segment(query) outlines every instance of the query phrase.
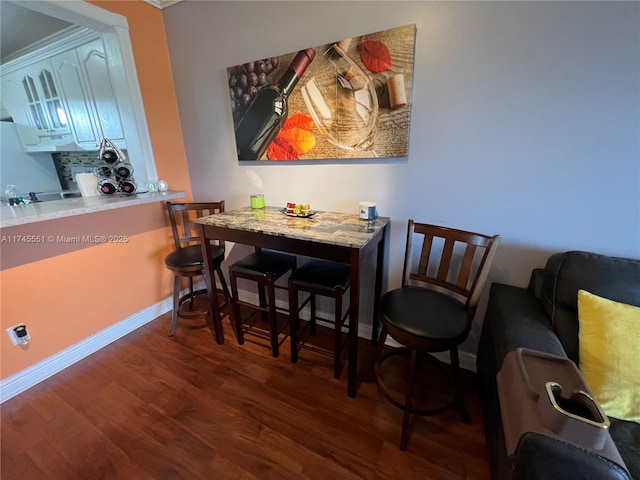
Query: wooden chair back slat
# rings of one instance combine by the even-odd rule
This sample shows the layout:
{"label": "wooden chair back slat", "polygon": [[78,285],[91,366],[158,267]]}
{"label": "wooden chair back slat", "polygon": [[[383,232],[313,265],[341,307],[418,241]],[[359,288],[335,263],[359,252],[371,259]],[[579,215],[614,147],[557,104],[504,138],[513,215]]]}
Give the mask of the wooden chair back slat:
{"label": "wooden chair back slat", "polygon": [[429,263],[433,237],[431,236],[425,236],[423,246],[421,250],[420,261],[418,267],[418,274],[427,276],[427,270]]}
{"label": "wooden chair back slat", "polygon": [[[499,236],[490,236],[472,232],[416,222],[409,220],[403,272],[403,286],[415,284],[428,288],[448,291],[465,304],[468,309],[475,311],[479,297],[500,240]],[[413,258],[413,249],[420,249],[418,259]]]}
{"label": "wooden chair back slat", "polygon": [[457,282],[458,287],[463,288],[467,285],[472,271],[473,263],[477,249],[477,246],[472,244],[468,244],[465,251],[460,270],[458,275]]}
{"label": "wooden chair back slat", "polygon": [[224,212],[225,201],[219,201],[217,202],[179,203],[166,202],[174,241],[175,248],[178,249],[199,243],[200,239],[198,233],[195,222],[196,219],[205,216]]}
{"label": "wooden chair back slat", "polygon": [[441,255],[437,273],[437,280],[442,283],[446,284],[449,273],[450,268],[453,255],[453,251],[455,242],[449,238],[445,238],[444,246]]}

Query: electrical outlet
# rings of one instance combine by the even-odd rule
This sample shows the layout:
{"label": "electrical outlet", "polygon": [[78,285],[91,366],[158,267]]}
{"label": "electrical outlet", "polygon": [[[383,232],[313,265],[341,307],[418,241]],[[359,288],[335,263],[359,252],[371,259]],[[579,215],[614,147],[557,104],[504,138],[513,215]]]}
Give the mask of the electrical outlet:
{"label": "electrical outlet", "polygon": [[6,330],[14,346],[15,345],[26,345],[30,340],[30,336],[27,331],[25,324],[21,323],[8,328]]}

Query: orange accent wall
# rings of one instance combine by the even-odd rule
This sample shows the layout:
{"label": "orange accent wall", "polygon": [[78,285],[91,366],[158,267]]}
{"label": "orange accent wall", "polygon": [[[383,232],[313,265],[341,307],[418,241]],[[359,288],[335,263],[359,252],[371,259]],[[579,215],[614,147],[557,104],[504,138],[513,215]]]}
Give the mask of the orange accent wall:
{"label": "orange accent wall", "polygon": [[[172,248],[164,204],[160,202],[23,226],[10,227],[0,230],[0,235],[43,234],[57,236],[69,235],[71,221],[75,229],[85,235],[103,234],[107,224],[113,235],[128,233],[126,242],[88,246],[63,253],[54,246],[41,245],[45,252],[23,260],[19,265],[0,271],[0,377],[4,379],[168,297],[171,291],[171,276],[164,266],[163,258]],[[171,190],[185,190],[189,199],[191,191],[186,159],[161,10],[141,1],[90,1],[94,5],[127,17],[135,60],[155,159],[159,176],[168,181]],[[26,323],[32,340],[25,350],[11,344],[5,329],[20,322]]]}

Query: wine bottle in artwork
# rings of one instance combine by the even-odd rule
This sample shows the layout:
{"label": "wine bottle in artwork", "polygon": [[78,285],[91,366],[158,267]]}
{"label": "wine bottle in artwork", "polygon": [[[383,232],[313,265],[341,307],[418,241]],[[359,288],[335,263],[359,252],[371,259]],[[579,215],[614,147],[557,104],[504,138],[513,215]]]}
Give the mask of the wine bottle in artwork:
{"label": "wine bottle in artwork", "polygon": [[256,96],[236,127],[235,131],[238,160],[259,160],[280,130],[288,115],[288,97],[291,93],[315,56],[315,48],[299,51],[276,85],[263,88]]}

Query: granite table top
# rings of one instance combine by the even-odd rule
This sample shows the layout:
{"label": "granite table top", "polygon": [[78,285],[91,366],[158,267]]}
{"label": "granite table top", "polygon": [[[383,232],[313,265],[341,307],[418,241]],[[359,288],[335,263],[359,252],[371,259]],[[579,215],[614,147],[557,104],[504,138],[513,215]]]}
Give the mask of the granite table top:
{"label": "granite table top", "polygon": [[267,206],[261,209],[254,209],[246,207],[196,219],[197,223],[243,231],[254,232],[300,240],[353,248],[364,248],[391,220],[387,217],[378,217],[374,220],[363,220],[356,214],[322,211],[318,211],[310,217],[294,217],[286,215],[283,208]]}

